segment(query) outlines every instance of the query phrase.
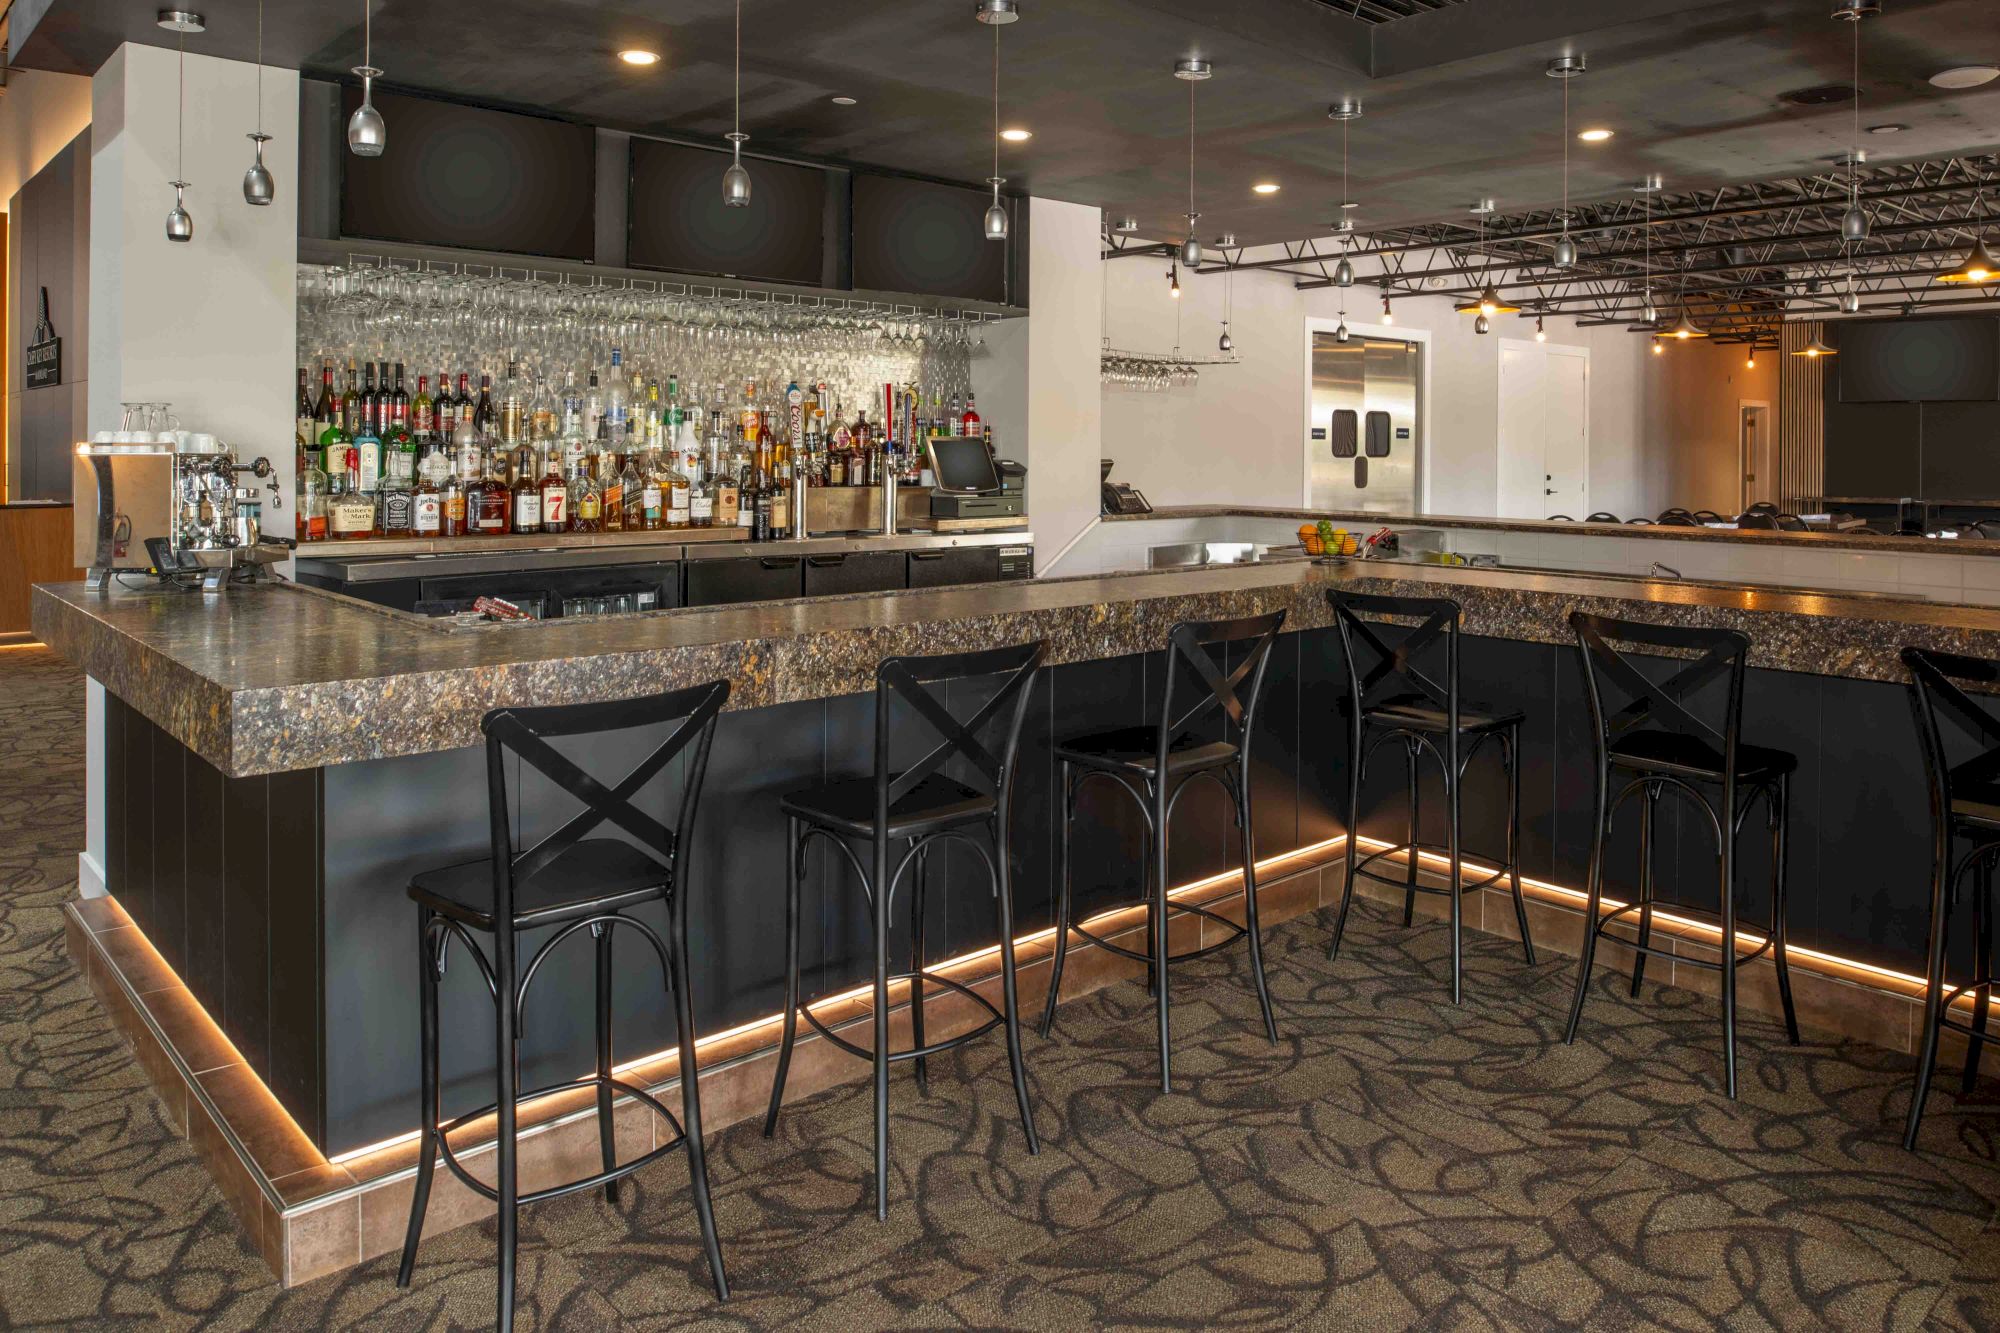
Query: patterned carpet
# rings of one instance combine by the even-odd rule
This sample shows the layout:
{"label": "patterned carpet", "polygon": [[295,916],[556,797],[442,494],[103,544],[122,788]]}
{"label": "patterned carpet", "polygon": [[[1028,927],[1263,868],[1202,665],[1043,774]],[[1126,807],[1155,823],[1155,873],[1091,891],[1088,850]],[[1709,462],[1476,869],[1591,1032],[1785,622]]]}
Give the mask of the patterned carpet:
{"label": "patterned carpet", "polygon": [[[1269,953],[1284,1042],[1264,1043],[1236,952],[1176,972],[1177,1095],[1157,1095],[1147,997],[1128,984],[1066,1006],[1052,1041],[1028,1040],[1044,1153],[1025,1157],[997,1040],[936,1062],[928,1099],[904,1072],[893,1087],[894,1194],[889,1221],[878,1224],[867,1196],[870,1109],[860,1084],[792,1110],[772,1142],[744,1123],[714,1136],[711,1170],[736,1299],[714,1305],[696,1241],[679,1157],[644,1172],[615,1208],[593,1193],[545,1204],[524,1215],[523,1328],[780,1327],[1676,1328],[1992,1329],[2000,1326],[2000,1118],[1990,1102],[1935,1097],[1921,1153],[1898,1147],[1909,1061],[1852,1043],[1785,1047],[1775,1027],[1749,1027],[1740,1102],[1718,1096],[1717,1014],[1693,994],[1650,987],[1637,1003],[1607,974],[1576,1047],[1558,1039],[1571,964],[1525,967],[1510,945],[1474,936],[1465,1007],[1442,1003],[1444,936],[1361,909],[1339,965],[1324,961],[1325,922],[1306,918],[1272,931]],[[165,1127],[136,1067],[66,959],[57,905],[70,893],[82,821],[79,679],[40,649],[0,651],[0,1324],[5,1327],[401,1330],[484,1326],[492,1299],[490,1228],[428,1239],[411,1291],[395,1290],[391,1257],[290,1292],[279,1291],[186,1146]]]}

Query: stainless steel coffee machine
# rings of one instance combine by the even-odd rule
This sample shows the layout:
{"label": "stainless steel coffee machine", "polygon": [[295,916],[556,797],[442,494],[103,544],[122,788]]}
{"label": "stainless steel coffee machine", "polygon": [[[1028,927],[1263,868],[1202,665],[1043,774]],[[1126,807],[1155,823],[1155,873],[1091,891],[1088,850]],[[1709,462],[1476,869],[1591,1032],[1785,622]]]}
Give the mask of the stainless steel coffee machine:
{"label": "stainless steel coffee machine", "polygon": [[289,558],[288,546],[262,538],[262,509],[283,504],[267,457],[243,463],[210,436],[163,430],[148,440],[135,431],[101,432],[100,437],[78,446],[74,474],[77,512],[95,514],[94,525],[76,524],[76,562],[87,566],[89,583],[105,587],[115,570],[153,570],[164,576],[199,577],[204,591],[218,591],[241,569],[254,579],[263,567]]}

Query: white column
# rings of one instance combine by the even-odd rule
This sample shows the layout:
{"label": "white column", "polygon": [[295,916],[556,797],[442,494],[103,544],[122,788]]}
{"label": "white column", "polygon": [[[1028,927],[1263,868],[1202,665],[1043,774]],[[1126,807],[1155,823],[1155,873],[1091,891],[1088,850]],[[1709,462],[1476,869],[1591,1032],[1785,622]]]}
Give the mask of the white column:
{"label": "white column", "polygon": [[266,67],[263,77],[265,161],[277,181],[277,201],[262,208],[245,203],[240,182],[254,155],[248,133],[256,127],[256,65],[188,53],[181,171],[195,233],[188,243],[169,242],[164,231],[176,177],[177,57],[174,49],[130,44],[120,47],[93,78],[88,427],[92,431],[117,428],[123,400],[168,400],[184,428],[214,433],[244,460],[268,456],[282,485],[283,509],[265,511],[266,527],[283,536],[292,531],[296,320],[298,78],[296,72]]}
{"label": "white column", "polygon": [[1100,508],[1098,461],[1102,451],[1102,408],[1099,363],[1102,318],[1100,209],[1034,197],[1030,200],[1027,449],[1029,504],[1035,537],[1038,573],[1094,522]]}

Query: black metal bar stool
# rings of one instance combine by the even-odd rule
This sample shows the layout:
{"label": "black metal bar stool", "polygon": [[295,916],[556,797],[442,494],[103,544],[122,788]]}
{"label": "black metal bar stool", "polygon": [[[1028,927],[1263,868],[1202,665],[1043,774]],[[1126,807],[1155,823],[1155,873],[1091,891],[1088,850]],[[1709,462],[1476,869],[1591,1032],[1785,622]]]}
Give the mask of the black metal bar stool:
{"label": "black metal bar stool", "polygon": [[[1924,1020],[1915,1085],[1904,1138],[1906,1149],[1915,1145],[1936,1060],[1938,1033],[1947,1026],[1969,1037],[1962,1089],[1971,1092],[1977,1079],[1992,991],[1996,984],[1993,956],[1995,858],[2000,856],[2000,718],[1993,692],[2000,687],[2000,662],[1906,646],[1901,655],[1911,674],[1911,685],[1931,799],[1933,822],[1933,853]],[[1945,954],[1950,916],[1962,881],[1969,870],[1974,880],[1971,903],[1976,952],[1972,979],[1946,991]],[[1974,997],[1974,1014],[1969,1023],[1951,1017],[1951,1005],[1968,993]],[[1953,723],[1953,742],[1948,748],[1943,720]],[[1975,747],[1967,754],[1959,732],[1969,736]],[[1954,858],[1960,840],[1970,845],[1965,855]],[[1976,700],[1966,686],[1977,687],[1983,696]]]}
{"label": "black metal bar stool", "polygon": [[[888,1074],[891,1063],[914,1060],[920,1086],[927,1088],[926,1059],[1004,1027],[1020,1117],[1031,1155],[1038,1151],[1020,1040],[1015,962],[1010,844],[1016,755],[1031,683],[1047,652],[1046,640],[975,653],[886,659],[877,667],[874,776],[844,780],[790,794],[780,803],[790,820],[787,884],[786,989],[783,1035],[764,1133],[774,1133],[801,1013],[826,1042],[873,1065],[875,1114],[875,1186],[878,1217],[886,1217],[888,1158]],[[872,1045],[864,1048],[833,1031],[800,998],[800,910],[806,851],[815,837],[836,847],[867,895],[873,926]],[[931,847],[954,841],[972,849],[986,870],[996,904],[1002,967],[1002,1009],[957,980],[924,970],[924,862]],[[926,1044],[923,1006],[927,984],[955,991],[991,1015],[982,1025],[956,1036]],[[912,969],[893,975],[889,970],[889,924],[897,888],[912,869]],[[890,737],[896,699],[936,735],[936,744],[904,769],[894,768]],[[962,722],[933,688],[1001,676],[997,688]],[[893,1052],[889,1038],[890,982],[902,980],[910,983],[911,1049]],[[973,787],[942,772],[953,760]],[[853,843],[866,843],[870,856],[865,866],[854,852]],[[892,860],[891,843],[904,844]]]}
{"label": "black metal bar stool", "polygon": [[[1282,612],[1226,621],[1180,623],[1171,629],[1163,655],[1164,676],[1159,723],[1092,732],[1057,743],[1063,801],[1055,959],[1039,1032],[1046,1038],[1056,1009],[1070,935],[1077,934],[1104,950],[1147,964],[1149,985],[1156,1002],[1162,1092],[1171,1092],[1168,965],[1214,952],[1248,936],[1252,970],[1267,1035],[1275,1044],[1277,1032],[1262,962],[1248,765],[1251,733],[1270,651],[1286,615]],[[1072,901],[1070,830],[1081,785],[1095,776],[1107,779],[1133,798],[1143,814],[1150,837],[1146,903],[1149,947],[1144,953],[1115,944],[1074,922]],[[1246,921],[1242,926],[1203,907],[1168,901],[1168,829],[1172,811],[1188,785],[1201,776],[1218,781],[1230,795],[1240,833]],[[1191,913],[1223,926],[1229,934],[1217,943],[1172,956],[1167,952],[1169,913]],[[1192,733],[1218,709],[1227,720],[1224,739],[1206,740]],[[1243,658],[1225,673],[1228,658],[1238,651]],[[1177,712],[1176,701],[1191,692],[1193,700]]]}
{"label": "black metal bar stool", "polygon": [[[1534,965],[1535,956],[1519,875],[1520,813],[1519,736],[1524,714],[1464,704],[1459,692],[1460,605],[1452,600],[1328,591],[1348,678],[1349,776],[1345,883],[1328,956],[1337,958],[1357,876],[1405,889],[1404,926],[1411,926],[1418,892],[1442,894],[1449,900],[1452,1003],[1462,999],[1462,894],[1509,879],[1526,961]],[[1508,786],[1507,850],[1503,863],[1490,874],[1469,884],[1464,881],[1461,839],[1461,786],[1471,761],[1489,739],[1497,743]],[[1399,740],[1406,751],[1410,841],[1359,857],[1358,836],[1361,790],[1367,763],[1377,747]],[[1420,760],[1425,751],[1439,764],[1448,818],[1445,845],[1423,844],[1420,832]],[[1417,882],[1420,855],[1426,852],[1449,859],[1449,885],[1435,889]],[[1420,622],[1392,646],[1378,632],[1384,621],[1416,620]],[[1404,873],[1397,879],[1371,868],[1378,859],[1404,857]],[[1425,661],[1442,657],[1442,680]]]}
{"label": "black metal bar stool", "polygon": [[[711,1209],[702,1137],[694,1023],[688,976],[686,881],[694,819],[718,712],[730,692],[727,681],[654,696],[602,703],[495,710],[481,721],[486,740],[492,856],[415,875],[408,891],[419,906],[422,1046],[422,1120],[418,1169],[397,1285],[410,1281],[438,1157],[466,1186],[498,1204],[498,1329],[512,1329],[519,1206],[602,1185],[614,1201],[617,1181],[679,1147],[686,1146],[695,1208],[718,1299],[729,1294]],[[527,994],[538,971],[557,945],[586,929],[596,943],[596,1070],[582,1078],[528,1090],[519,1088],[518,1040]],[[682,1121],[650,1093],[613,1075],[611,1038],[612,928],[633,928],[651,945],[664,970],[678,1029]],[[440,1123],[439,986],[452,937],[461,940],[496,1001],[496,1102]],[[582,1179],[520,1195],[517,1181],[516,1103],[550,1093],[588,1087],[596,1089],[603,1171]],[[582,808],[547,836],[517,852],[506,775],[510,757],[538,771]],[[657,748],[614,786],[606,786],[552,746],[550,740],[657,727],[673,727]],[[616,1161],[611,1102],[620,1093],[643,1103],[673,1127],[672,1139],[624,1164]],[[488,1113],[497,1117],[496,1185],[479,1181],[456,1159],[447,1135]],[[691,744],[694,748],[671,830],[637,807],[633,800]],[[657,901],[667,904],[669,926],[665,939],[628,911]],[[519,934],[554,927],[523,968],[516,966]],[[493,936],[490,964],[472,932]],[[628,839],[587,836],[608,823]]]}
{"label": "black metal bar stool", "polygon": [[[1736,969],[1769,951],[1773,958],[1789,1040],[1799,1043],[1786,954],[1786,837],[1790,777],[1798,763],[1791,753],[1741,741],[1745,663],[1750,641],[1736,631],[1632,622],[1574,612],[1568,617],[1579,646],[1594,729],[1596,764],[1595,820],[1588,879],[1587,925],[1565,1042],[1573,1042],[1586,998],[1596,942],[1613,922],[1636,911],[1639,925],[1635,938],[1611,937],[1635,950],[1631,994],[1638,995],[1647,956],[1658,955],[1720,971],[1727,1094],[1736,1097]],[[1669,790],[1682,794],[1706,817],[1715,838],[1722,942],[1719,960],[1711,962],[1650,945],[1653,907],[1652,840],[1658,804]],[[1772,859],[1772,916],[1766,941],[1739,957],[1735,896],[1736,843],[1758,798],[1765,800]],[[1601,915],[1604,849],[1618,809],[1632,795],[1641,795],[1639,900]],[[1656,683],[1613,644],[1635,644],[1691,660]],[[1690,711],[1689,698],[1720,679],[1726,686],[1718,725]],[[1614,798],[1610,793],[1614,777],[1625,781]]]}

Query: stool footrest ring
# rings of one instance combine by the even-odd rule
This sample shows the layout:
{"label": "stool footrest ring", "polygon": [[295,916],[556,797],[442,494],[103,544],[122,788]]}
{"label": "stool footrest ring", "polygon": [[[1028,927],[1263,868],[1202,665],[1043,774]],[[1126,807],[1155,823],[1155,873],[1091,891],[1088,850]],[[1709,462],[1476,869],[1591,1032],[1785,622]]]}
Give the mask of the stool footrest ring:
{"label": "stool footrest ring", "polygon": [[[546,1085],[517,1094],[517,1102],[564,1091],[609,1085],[612,1089],[647,1105],[673,1127],[674,1137],[636,1158],[590,1176],[535,1191],[517,1194],[517,1207],[604,1185],[624,1178],[686,1143],[687,1133],[675,1115],[649,1092],[614,1076],[602,1077],[594,1074],[561,1083]],[[475,1120],[496,1113],[497,1103],[479,1107],[440,1124],[437,1129],[439,1155],[446,1166],[464,1185],[491,1201],[498,1202],[498,1190],[470,1174],[450,1146],[449,1134]]]}
{"label": "stool footrest ring", "polygon": [[[1406,878],[1391,878],[1386,874],[1369,868],[1373,862],[1383,857],[1411,853],[1412,844],[1400,844],[1379,850],[1357,860],[1353,874],[1393,887],[1411,889],[1415,892],[1449,896],[1450,886],[1430,886],[1419,883],[1414,885]],[[1463,878],[1463,861],[1474,858],[1473,854],[1461,850],[1461,893],[1493,886],[1508,876],[1510,868],[1503,864],[1489,874],[1476,880]],[[1429,844],[1415,844],[1415,851],[1432,854],[1448,860],[1448,849]]]}
{"label": "stool footrest ring", "polygon": [[[1724,966],[1721,959],[1706,959],[1676,952],[1665,946],[1642,945],[1621,935],[1610,933],[1607,928],[1618,919],[1643,908],[1644,903],[1630,903],[1599,915],[1593,932],[1637,953],[1652,956],[1673,958],[1676,962],[1718,971]],[[1775,949],[1776,937],[1768,934],[1761,943],[1747,951],[1738,949],[1736,957],[1737,965],[1756,960]],[[1676,905],[1677,913],[1689,910]]]}
{"label": "stool footrest ring", "polygon": [[[1216,943],[1179,953],[1168,953],[1167,962],[1172,963],[1199,958],[1234,944],[1249,934],[1246,927],[1205,908],[1189,904],[1177,904],[1169,902],[1169,912],[1185,912],[1204,917],[1224,927],[1229,933]],[[1067,928],[1099,948],[1137,962],[1152,964],[1154,960],[1151,954],[1111,942],[1073,921]]]}
{"label": "stool footrest ring", "polygon": [[[964,996],[984,1009],[991,1016],[978,1027],[922,1047],[889,1052],[887,1059],[892,1063],[940,1054],[968,1043],[988,1033],[1005,1021],[1004,1016],[990,1001],[963,983],[925,971],[919,974],[897,974],[888,980],[911,980],[920,975],[926,984],[938,985]],[[873,1060],[874,1054],[870,1049],[849,1040],[830,1029],[813,1011],[810,1003],[802,1003],[797,1011],[821,1036],[835,1046],[863,1060]]]}

